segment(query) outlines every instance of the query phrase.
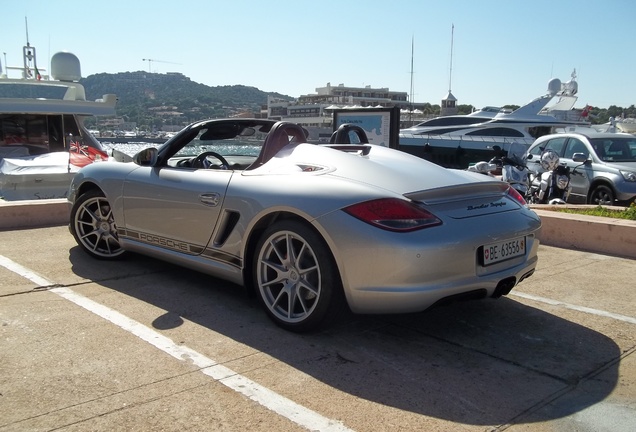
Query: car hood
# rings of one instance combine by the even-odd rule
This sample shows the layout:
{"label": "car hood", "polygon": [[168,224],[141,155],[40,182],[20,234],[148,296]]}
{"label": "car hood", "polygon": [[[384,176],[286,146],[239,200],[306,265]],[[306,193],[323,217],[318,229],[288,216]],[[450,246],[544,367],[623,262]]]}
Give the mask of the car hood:
{"label": "car hood", "polygon": [[[478,190],[489,190],[498,193],[505,189],[505,184],[491,177],[466,171],[448,169],[407,153],[372,144],[369,153],[364,155],[359,151],[348,152],[320,145],[308,144],[298,144],[285,147],[275,157],[258,169],[249,171],[249,175],[265,175],[288,174],[301,171],[309,175],[327,175],[365,184],[419,200],[430,199],[439,200],[444,194],[452,189],[465,194],[469,189],[473,194]],[[351,145],[354,149],[360,146]]]}
{"label": "car hood", "polygon": [[620,170],[627,171],[631,171],[636,172],[636,162],[603,162],[603,164],[609,167]]}

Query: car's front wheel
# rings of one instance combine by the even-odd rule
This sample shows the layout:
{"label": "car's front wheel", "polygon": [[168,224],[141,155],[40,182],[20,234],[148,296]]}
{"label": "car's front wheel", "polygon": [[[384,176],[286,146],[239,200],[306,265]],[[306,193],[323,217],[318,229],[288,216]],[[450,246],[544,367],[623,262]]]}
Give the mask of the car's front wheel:
{"label": "car's front wheel", "polygon": [[615,199],[614,194],[611,188],[605,185],[597,185],[593,190],[590,195],[589,204],[607,205],[613,205]]}
{"label": "car's front wheel", "polygon": [[280,221],[267,228],[257,244],[253,269],[257,292],[270,318],[280,326],[288,330],[299,332],[314,330],[335,318],[344,306],[340,277],[330,252],[322,238],[312,230],[298,221]]}
{"label": "car's front wheel", "polygon": [[120,246],[111,206],[101,191],[97,190],[91,190],[78,197],[71,210],[70,230],[79,246],[88,254],[99,259],[115,259],[121,257],[125,251]]}

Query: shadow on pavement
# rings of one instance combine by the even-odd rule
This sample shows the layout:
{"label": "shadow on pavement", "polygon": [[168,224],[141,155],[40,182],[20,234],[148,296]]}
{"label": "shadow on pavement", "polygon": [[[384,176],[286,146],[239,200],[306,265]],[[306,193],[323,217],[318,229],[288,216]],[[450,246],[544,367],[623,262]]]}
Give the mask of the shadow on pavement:
{"label": "shadow on pavement", "polygon": [[[246,296],[243,288],[196,272],[159,261],[135,255],[119,262],[94,261],[76,247],[68,251],[73,273],[167,311],[151,323],[158,331],[176,328],[188,320],[262,352],[336,389],[369,401],[428,416],[471,425],[502,425],[523,417],[539,422],[568,416],[601,401],[613,390],[617,383],[620,349],[611,339],[593,330],[507,298],[458,303],[416,314],[371,316],[349,316],[336,326],[319,333],[298,335],[280,329],[268,319],[256,300]],[[582,381],[588,382],[586,393],[559,404],[559,397],[574,394]]]}

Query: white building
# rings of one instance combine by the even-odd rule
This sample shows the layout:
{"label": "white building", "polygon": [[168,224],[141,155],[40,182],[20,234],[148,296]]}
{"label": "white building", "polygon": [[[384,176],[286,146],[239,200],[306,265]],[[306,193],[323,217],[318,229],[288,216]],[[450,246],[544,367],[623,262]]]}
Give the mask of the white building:
{"label": "white building", "polygon": [[416,108],[409,103],[407,93],[391,91],[387,88],[355,87],[347,87],[342,84],[334,87],[328,82],[326,87],[316,88],[316,94],[301,95],[296,101],[289,101],[268,97],[266,112],[261,113],[268,118],[290,121],[304,126],[310,133],[309,140],[324,141],[328,140],[332,132],[332,115],[334,109],[351,108],[391,108],[397,106],[405,110]]}

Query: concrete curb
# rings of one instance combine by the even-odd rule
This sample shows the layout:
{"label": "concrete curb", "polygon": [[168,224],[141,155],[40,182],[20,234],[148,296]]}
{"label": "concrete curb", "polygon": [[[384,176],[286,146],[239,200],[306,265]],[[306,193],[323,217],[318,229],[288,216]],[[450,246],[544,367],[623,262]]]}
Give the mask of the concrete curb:
{"label": "concrete curb", "polygon": [[[545,205],[533,205],[532,207],[540,217],[542,221],[541,243],[550,246],[624,257],[636,259],[636,221],[570,214],[548,210],[555,206]],[[65,225],[69,223],[69,207],[66,199],[53,199],[49,200],[39,200],[6,202],[0,201],[0,230],[10,230]]]}
{"label": "concrete curb", "polygon": [[[542,220],[541,243],[550,246],[624,257],[636,260],[636,221],[603,217],[570,214],[547,209],[555,206],[543,205],[531,206]],[[625,210],[624,206],[615,208]],[[581,206],[571,206],[580,208]]]}
{"label": "concrete curb", "polygon": [[24,229],[68,224],[70,211],[67,199],[44,199],[42,200],[34,200],[14,201],[8,202],[0,200],[0,230],[5,230]]}

